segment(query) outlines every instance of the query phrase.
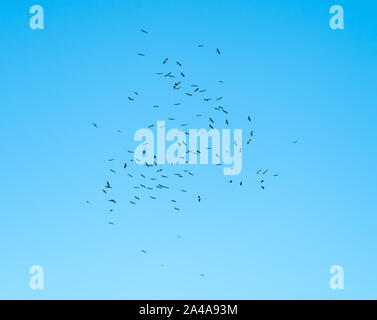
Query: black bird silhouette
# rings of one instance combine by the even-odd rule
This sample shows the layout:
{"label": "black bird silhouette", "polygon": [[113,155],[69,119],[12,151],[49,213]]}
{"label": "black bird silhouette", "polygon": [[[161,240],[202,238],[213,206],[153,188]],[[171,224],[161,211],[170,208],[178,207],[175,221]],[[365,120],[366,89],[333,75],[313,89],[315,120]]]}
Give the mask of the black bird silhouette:
{"label": "black bird silhouette", "polygon": [[176,65],[182,66],[182,65],[179,61],[175,62],[178,64]]}
{"label": "black bird silhouette", "polygon": [[115,200],[111,199],[112,200],[108,200],[108,201],[113,203],[116,204],[117,202]]}
{"label": "black bird silhouette", "polygon": [[217,48],[216,50],[219,55],[221,53],[219,49]]}
{"label": "black bird silhouette", "polygon": [[97,124],[96,123],[92,123],[93,126],[97,128],[98,128]]}
{"label": "black bird silhouette", "polygon": [[124,168],[127,168],[127,163],[124,163]]}
{"label": "black bird silhouette", "polygon": [[142,250],[140,251],[146,254],[148,252],[146,250]]}
{"label": "black bird silhouette", "polygon": [[168,60],[168,58],[166,58],[163,62],[164,65]]}
{"label": "black bird silhouette", "polygon": [[249,116],[248,115],[248,120],[251,121],[251,117]]}
{"label": "black bird silhouette", "polygon": [[109,188],[107,189],[112,188],[109,182],[107,181],[106,186],[106,188]]}
{"label": "black bird silhouette", "polygon": [[148,33],[146,30],[140,29],[140,31],[146,34]]}

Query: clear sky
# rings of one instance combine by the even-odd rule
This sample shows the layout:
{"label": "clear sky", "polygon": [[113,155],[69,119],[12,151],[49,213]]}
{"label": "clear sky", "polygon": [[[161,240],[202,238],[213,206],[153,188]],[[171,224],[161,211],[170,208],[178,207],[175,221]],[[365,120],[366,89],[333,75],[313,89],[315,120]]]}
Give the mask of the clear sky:
{"label": "clear sky", "polygon": [[[0,262],[0,298],[39,299],[345,299],[376,298],[377,286],[376,180],[377,22],[377,3],[371,0],[206,1],[86,0],[7,1],[1,2],[0,15],[0,151]],[[201,165],[175,168],[161,166],[169,177],[165,182],[153,169],[130,163],[134,132],[159,120],[166,121],[169,129],[188,122],[190,128],[207,128],[210,115],[218,128],[226,128],[225,118],[229,119],[231,128],[244,129],[242,174],[224,178],[221,167]],[[329,29],[330,7],[338,3],[344,7],[344,30]],[[29,8],[35,4],[43,6],[45,30],[31,30]],[[329,269],[333,264],[344,267],[344,290],[331,290]],[[31,290],[29,268],[33,265],[43,266],[45,279],[43,290]],[[143,182],[142,173],[170,186],[169,190],[142,190],[132,188]],[[181,90],[172,90],[174,80],[154,73],[171,72],[178,77],[181,70],[185,75]],[[227,116],[213,109],[220,103],[202,99],[221,97],[222,106],[230,112]],[[185,93],[195,84],[208,91],[189,98]],[[265,190],[261,189],[259,169],[270,170],[263,177]],[[193,173],[180,178],[172,174],[186,169]],[[101,191],[109,180],[114,187],[105,194]],[[250,130],[254,131],[253,143],[245,145]],[[110,204],[109,199],[117,199],[117,205]]]}

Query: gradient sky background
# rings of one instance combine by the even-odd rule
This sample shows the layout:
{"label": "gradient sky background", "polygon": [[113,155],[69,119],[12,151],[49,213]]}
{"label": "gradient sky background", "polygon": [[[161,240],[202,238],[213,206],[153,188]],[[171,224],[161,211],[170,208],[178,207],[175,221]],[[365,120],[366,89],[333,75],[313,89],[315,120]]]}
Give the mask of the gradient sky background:
{"label": "gradient sky background", "polygon": [[[0,298],[43,299],[321,299],[377,298],[376,168],[377,70],[377,5],[375,1],[277,1],[168,1],[122,0],[8,1],[0,3],[0,94],[1,106],[0,129],[0,215]],[[171,89],[169,80],[156,76],[156,72],[177,72],[176,60],[182,61],[187,83],[197,83],[208,90],[205,97],[225,96],[221,104],[231,112],[231,128],[244,128],[244,137],[252,128],[256,139],[247,147],[244,139],[243,171],[230,186],[220,169],[212,166],[191,166],[194,177],[168,178],[190,191],[186,194],[175,191],[155,193],[162,198],[155,202],[145,199],[133,207],[127,202],[137,193],[121,164],[130,158],[127,150],[134,149],[133,134],[138,129],[173,115],[196,128],[192,115],[199,112],[214,116],[220,128],[225,126],[210,105]],[[29,26],[29,7],[34,4],[43,5],[45,13],[45,30],[31,30]],[[335,4],[344,6],[345,30],[332,31],[329,27],[329,7]],[[329,268],[335,264],[343,265],[345,273],[345,290],[329,289]],[[29,289],[29,267],[35,264],[42,265],[45,273],[45,290]],[[119,203],[114,213],[101,190],[108,179],[114,184],[113,196]],[[264,191],[260,189],[256,170],[269,169]],[[175,213],[169,200],[178,199],[181,213]],[[128,171],[136,175],[146,169],[129,166]],[[140,94],[133,103],[127,99],[135,90]],[[161,61],[167,56],[170,64],[163,66]],[[114,168],[119,173],[112,175],[108,168]],[[183,104],[178,108],[172,104],[179,101]],[[141,33],[140,28],[148,30],[148,35]],[[202,198],[201,204],[196,199],[198,193]],[[159,111],[151,107],[160,104]]]}

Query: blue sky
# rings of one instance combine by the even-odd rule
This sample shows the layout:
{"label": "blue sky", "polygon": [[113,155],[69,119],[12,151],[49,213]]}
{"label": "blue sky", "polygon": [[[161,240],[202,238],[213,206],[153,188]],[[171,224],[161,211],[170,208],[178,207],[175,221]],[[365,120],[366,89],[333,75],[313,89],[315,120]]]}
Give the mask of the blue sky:
{"label": "blue sky", "polygon": [[[377,282],[376,233],[376,138],[377,4],[373,1],[139,1],[72,1],[19,1],[3,1],[0,12],[0,78],[1,86],[0,149],[0,210],[1,298],[36,299],[376,299]],[[135,182],[126,175],[131,172],[141,184],[140,173],[153,171],[130,164],[127,170],[122,168],[124,161],[130,163],[130,151],[136,147],[133,137],[135,130],[174,116],[171,128],[185,122],[194,128],[208,127],[208,117],[212,115],[218,128],[225,128],[224,117],[213,110],[214,102],[204,103],[201,98],[223,96],[222,104],[229,112],[230,127],[244,129],[243,171],[230,185],[220,168],[212,166],[189,166],[194,177],[174,178],[171,174],[188,168],[163,168],[169,175],[170,191],[153,190],[159,200],[148,200],[149,193],[133,189]],[[156,71],[177,73],[176,61],[181,61],[186,86],[195,82],[208,91],[200,98],[184,96],[184,92],[171,90],[171,80],[155,75]],[[334,31],[329,28],[329,8],[336,3],[344,7],[345,29]],[[36,264],[45,268],[45,290],[29,289],[29,267]],[[34,3],[44,7],[45,30],[31,30],[29,9]],[[344,290],[331,290],[329,268],[335,264],[344,266]],[[119,203],[112,208],[102,190],[107,180],[113,182],[112,194]],[[260,187],[259,169],[269,169],[263,191]],[[255,134],[252,144],[246,146],[246,136],[251,129]],[[143,198],[135,207],[128,204],[135,194]],[[177,199],[181,212],[174,212],[170,199]],[[127,100],[134,91],[140,93],[133,102]],[[203,113],[203,120],[194,119],[195,113]],[[177,191],[182,188],[188,189],[187,195]],[[170,62],[161,64],[167,56]]]}

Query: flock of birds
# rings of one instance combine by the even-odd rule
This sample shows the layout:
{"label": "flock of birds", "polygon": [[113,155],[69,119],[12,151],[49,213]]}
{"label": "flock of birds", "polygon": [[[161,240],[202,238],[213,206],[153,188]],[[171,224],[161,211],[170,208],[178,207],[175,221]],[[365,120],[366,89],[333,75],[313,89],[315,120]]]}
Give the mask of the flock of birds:
{"label": "flock of birds", "polygon": [[[148,199],[152,201],[158,201],[160,192],[168,192],[169,195],[174,195],[174,190],[187,195],[194,201],[199,203],[203,200],[202,196],[191,192],[181,186],[183,180],[194,176],[196,173],[184,166],[176,166],[166,165],[162,167],[157,164],[156,156],[154,156],[154,164],[150,164],[140,165],[135,163],[132,150],[127,150],[130,157],[128,161],[122,161],[119,170],[125,170],[130,182],[128,184],[134,191],[128,200],[129,206],[135,206],[143,200]],[[230,126],[230,110],[224,108],[220,103],[224,96],[211,97],[206,95],[208,90],[195,83],[186,83],[187,76],[184,64],[180,61],[169,60],[169,57],[162,57],[160,63],[162,68],[167,69],[163,72],[156,72],[155,75],[164,79],[171,90],[182,92],[185,96],[190,97],[198,96],[201,101],[207,105],[202,108],[203,112],[192,116],[193,119],[206,119],[209,129],[215,129],[217,124],[224,126]],[[112,179],[108,178],[104,183],[102,188],[102,192],[105,196],[106,201],[110,204],[109,212],[113,212],[118,205],[118,201],[111,196],[113,188]],[[261,190],[265,190],[265,178],[269,173],[269,169],[259,169],[255,174],[260,176],[259,182]],[[172,198],[170,201],[171,208],[176,212],[182,211],[177,200]],[[134,103],[139,96],[139,92],[135,91],[128,98],[129,103]],[[254,131],[249,129],[248,132],[247,145],[253,142],[254,135]],[[189,133],[183,129],[189,125],[185,118],[185,122],[179,125],[188,137]],[[235,181],[228,178],[227,181],[228,184],[236,183],[243,187],[243,181]],[[115,166],[110,166],[109,171],[113,174],[117,174],[117,170]],[[253,119],[248,114],[245,118],[246,123],[251,124]],[[187,150],[186,153],[192,152],[200,155],[200,150]],[[221,52],[218,47],[213,53],[221,56]],[[144,53],[138,52],[137,55],[141,57],[145,57]],[[169,116],[168,120],[172,122],[177,119]],[[148,36],[148,31],[141,29],[140,31]],[[175,102],[174,106],[180,106],[183,102]],[[152,109],[160,109],[159,105],[153,105]],[[137,166],[138,170],[132,171],[132,165]],[[109,163],[114,163],[115,159],[108,159]],[[208,111],[212,109],[211,113],[204,114],[204,110]],[[219,80],[216,82],[220,85],[225,81]],[[147,255],[147,250],[143,249],[140,251]],[[97,123],[92,123],[94,128],[98,128]],[[153,128],[155,124],[150,124],[147,128]],[[114,225],[114,221],[108,221],[108,224]],[[279,175],[275,173],[271,176],[276,177]],[[184,168],[178,171],[176,167]],[[237,144],[234,140],[235,146],[235,152]],[[197,47],[204,48],[201,44]],[[176,71],[171,71],[174,67]],[[186,144],[183,140],[181,143]]]}

